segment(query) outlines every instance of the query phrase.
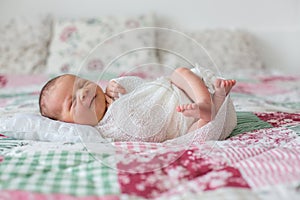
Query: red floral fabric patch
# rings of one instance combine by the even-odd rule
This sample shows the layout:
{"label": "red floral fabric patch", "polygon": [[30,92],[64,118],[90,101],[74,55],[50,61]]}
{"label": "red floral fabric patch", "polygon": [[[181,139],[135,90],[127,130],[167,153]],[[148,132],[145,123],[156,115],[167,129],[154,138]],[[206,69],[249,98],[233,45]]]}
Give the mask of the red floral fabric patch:
{"label": "red floral fabric patch", "polygon": [[276,112],[272,112],[270,113],[255,113],[260,119],[269,123],[274,127],[287,126],[299,124],[300,120],[300,113],[290,113]]}
{"label": "red floral fabric patch", "polygon": [[[223,187],[236,187],[249,188],[249,186],[242,176],[238,169],[228,166],[224,166],[224,163],[217,163],[213,158],[198,155],[197,150],[188,150],[183,152],[179,158],[167,166],[155,169],[155,170],[138,173],[132,173],[119,171],[118,177],[122,193],[150,198],[156,197],[164,193],[177,193],[179,188],[184,186],[187,190],[193,191],[193,188],[188,186],[193,182],[194,187],[196,186],[201,191],[212,190]],[[133,165],[137,166],[139,161],[136,161],[127,163],[121,162],[117,165],[119,169],[123,169],[133,167]],[[155,158],[156,161],[168,159],[166,158],[175,152],[167,152]],[[155,164],[153,160],[149,160],[146,165],[151,165]]]}

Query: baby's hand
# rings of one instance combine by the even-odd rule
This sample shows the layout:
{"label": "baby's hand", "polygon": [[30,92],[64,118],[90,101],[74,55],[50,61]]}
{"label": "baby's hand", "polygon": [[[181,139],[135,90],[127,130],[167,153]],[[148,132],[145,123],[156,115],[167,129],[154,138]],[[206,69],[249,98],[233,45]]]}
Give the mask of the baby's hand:
{"label": "baby's hand", "polygon": [[106,94],[110,97],[114,99],[115,99],[119,98],[119,94],[125,94],[126,92],[125,88],[124,88],[119,84],[113,80],[110,80],[106,88]]}

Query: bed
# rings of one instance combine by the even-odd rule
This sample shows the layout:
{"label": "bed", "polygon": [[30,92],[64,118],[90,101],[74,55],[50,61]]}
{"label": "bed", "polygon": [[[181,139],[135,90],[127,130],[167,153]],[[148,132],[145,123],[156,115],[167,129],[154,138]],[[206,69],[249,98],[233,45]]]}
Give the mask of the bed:
{"label": "bed", "polygon": [[[166,199],[299,199],[300,191],[300,76],[263,68],[256,54],[243,54],[250,51],[249,38],[242,33],[223,30],[203,32],[191,36],[200,40],[209,36],[209,39],[203,39],[203,43],[215,55],[220,55],[226,50],[229,60],[216,56],[215,61],[220,66],[224,66],[226,77],[235,78],[238,82],[230,94],[237,112],[237,126],[226,140],[218,141],[208,141],[196,144],[171,146],[161,143],[94,141],[93,130],[85,126],[74,129],[71,125],[59,124],[40,117],[38,107],[38,98],[40,90],[44,83],[55,74],[75,72],[70,68],[80,61],[82,55],[75,52],[67,55],[69,47],[78,47],[75,42],[90,44],[79,34],[71,34],[77,30],[87,30],[91,24],[96,25],[96,21],[80,21],[75,25],[70,27],[70,21],[59,21],[52,24],[55,28],[51,37],[44,34],[44,44],[50,54],[38,52],[47,60],[45,65],[60,66],[56,68],[47,68],[48,72],[43,72],[43,67],[47,67],[31,58],[27,69],[36,73],[21,74],[9,72],[1,72],[0,80],[0,199],[7,199]],[[116,66],[135,65],[136,59],[140,63],[146,58],[156,62],[155,54],[150,52],[134,55],[128,59],[119,60]],[[146,16],[118,22],[128,28],[147,26],[153,19]],[[155,68],[130,73],[144,77],[152,77],[164,72]],[[169,65],[182,65],[164,52],[157,58]],[[104,64],[93,58],[83,73],[97,69]],[[123,74],[122,69],[116,67],[114,71],[104,74],[107,79]],[[135,35],[149,43],[154,42],[153,33],[145,36]],[[111,28],[108,24],[118,21],[110,17],[104,19],[107,30]],[[72,46],[56,45],[60,42],[66,42]],[[96,147],[97,153],[89,151]],[[42,27],[43,31],[47,31],[49,27]],[[78,134],[75,130],[80,130],[83,135]],[[239,45],[235,50],[233,43]],[[51,43],[48,47],[47,36]],[[185,48],[181,45],[173,48]],[[240,38],[247,39],[244,43]],[[223,48],[216,47],[219,43]],[[105,32],[102,37],[111,32]],[[105,81],[98,83],[105,85]],[[76,59],[69,58],[75,55]]]}

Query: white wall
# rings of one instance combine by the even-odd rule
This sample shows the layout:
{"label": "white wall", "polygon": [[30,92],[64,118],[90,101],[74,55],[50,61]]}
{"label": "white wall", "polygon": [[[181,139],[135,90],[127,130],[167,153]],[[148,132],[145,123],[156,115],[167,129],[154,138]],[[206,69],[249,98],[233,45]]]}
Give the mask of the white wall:
{"label": "white wall", "polygon": [[11,16],[18,15],[34,15],[40,13],[53,13],[57,16],[62,17],[71,17],[96,16],[108,14],[137,14],[152,11],[157,13],[161,16],[165,16],[170,17],[174,21],[189,28],[222,26],[260,28],[273,28],[292,27],[299,22],[299,12],[297,12],[299,5],[299,0],[141,0],[127,0],[125,1],[115,0],[29,0],[0,0],[0,4],[1,22]]}
{"label": "white wall", "polygon": [[124,15],[145,13],[150,11],[156,13],[160,22],[160,26],[166,26],[166,24],[175,24],[167,27],[178,28],[195,29],[219,27],[232,28],[244,28],[254,33],[258,39],[259,43],[259,50],[263,57],[268,67],[281,68],[289,68],[289,71],[300,71],[300,0],[125,0],[121,1],[117,0],[22,0],[0,0],[0,23],[4,23],[9,18],[16,15],[34,15],[50,13],[58,17],[92,17],[110,14]]}

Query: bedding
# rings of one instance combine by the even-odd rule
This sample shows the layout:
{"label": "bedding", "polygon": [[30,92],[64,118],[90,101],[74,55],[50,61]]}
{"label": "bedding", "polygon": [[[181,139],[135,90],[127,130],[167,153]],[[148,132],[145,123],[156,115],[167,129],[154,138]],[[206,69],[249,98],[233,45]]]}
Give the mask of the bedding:
{"label": "bedding", "polygon": [[[154,143],[133,142],[87,141],[83,136],[78,139],[69,140],[72,135],[67,138],[48,138],[49,133],[58,133],[58,128],[61,124],[47,127],[38,125],[38,97],[40,88],[51,75],[22,76],[14,75],[0,75],[0,187],[0,199],[143,199],[147,198],[156,199],[289,199],[299,199],[300,191],[300,76],[274,73],[270,71],[262,73],[249,73],[245,70],[236,71],[229,78],[237,78],[237,84],[233,89],[231,94],[237,113],[237,126],[226,140],[220,141],[209,141],[198,144],[190,144],[189,146]],[[8,126],[4,119],[14,119],[14,126]],[[22,112],[28,119],[22,120]],[[32,137],[38,135],[43,137]]]}
{"label": "bedding", "polygon": [[[158,62],[155,51],[147,50],[141,50],[130,51],[130,50],[147,46],[155,46],[155,30],[141,31],[131,31],[129,30],[145,27],[154,27],[155,23],[153,14],[147,14],[136,16],[124,16],[110,15],[92,18],[68,19],[53,19],[53,35],[49,45],[49,55],[47,59],[47,65],[46,72],[52,74],[70,73],[83,74],[83,75],[99,73],[106,69],[104,68],[109,66],[109,72],[114,73],[125,73],[131,68],[137,68],[141,64]],[[124,56],[117,57],[122,54]],[[153,68],[158,70],[160,68]]]}

